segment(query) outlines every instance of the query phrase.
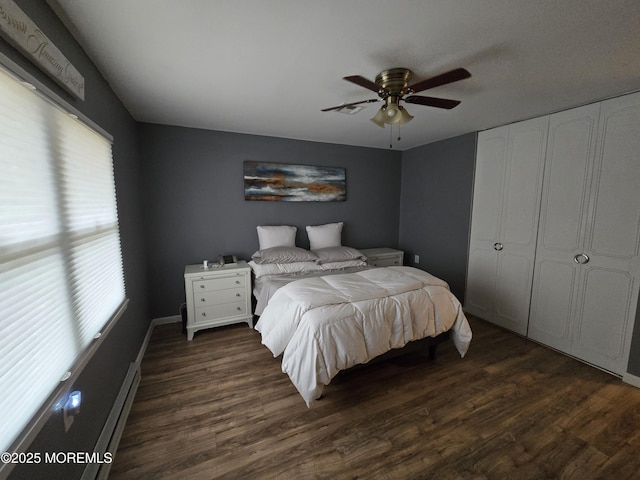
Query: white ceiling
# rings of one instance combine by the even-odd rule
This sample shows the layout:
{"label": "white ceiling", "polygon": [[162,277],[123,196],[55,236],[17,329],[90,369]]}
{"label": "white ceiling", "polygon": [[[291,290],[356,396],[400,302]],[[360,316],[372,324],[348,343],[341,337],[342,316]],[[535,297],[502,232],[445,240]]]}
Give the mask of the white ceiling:
{"label": "white ceiling", "polygon": [[420,93],[425,95],[462,100],[452,111],[408,104],[406,108],[416,118],[402,129],[402,140],[397,143],[394,129],[394,148],[399,150],[560,110],[640,89],[640,0],[150,0],[48,0],[69,27],[137,121],[389,149],[390,132],[369,121],[380,104],[368,104],[356,115],[319,111],[327,107],[376,97],[375,93],[341,79],[347,75],[361,75],[372,80],[380,71],[394,67],[409,67],[415,74],[413,83],[457,67],[465,67],[473,77]]}

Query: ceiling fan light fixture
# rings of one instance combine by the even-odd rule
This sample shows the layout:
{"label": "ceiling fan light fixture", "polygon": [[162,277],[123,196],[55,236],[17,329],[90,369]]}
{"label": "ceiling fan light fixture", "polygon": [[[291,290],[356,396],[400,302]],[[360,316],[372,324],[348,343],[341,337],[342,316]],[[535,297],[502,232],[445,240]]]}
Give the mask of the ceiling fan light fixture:
{"label": "ceiling fan light fixture", "polygon": [[385,118],[384,122],[388,124],[394,124],[399,123],[402,117],[401,112],[402,107],[399,106],[399,97],[390,96],[385,99],[385,106],[383,107],[385,110]]}
{"label": "ceiling fan light fixture", "polygon": [[408,113],[408,111],[403,107],[399,107],[400,109],[401,117],[399,122],[399,125],[404,125],[410,122],[414,117]]}
{"label": "ceiling fan light fixture", "polygon": [[395,110],[392,115],[387,115],[385,123],[389,124],[390,125],[398,124],[400,122],[401,118],[401,114],[399,110]]}
{"label": "ceiling fan light fixture", "polygon": [[382,128],[384,128],[386,115],[385,112],[385,106],[383,106],[377,111],[375,116],[370,120],[377,125]]}
{"label": "ceiling fan light fixture", "polygon": [[409,114],[405,108],[399,105],[399,99],[395,97],[387,97],[385,100],[386,103],[377,111],[375,116],[370,120],[374,123],[379,126],[384,128],[385,124],[393,125],[395,124],[404,125],[410,122],[413,118],[413,116]]}

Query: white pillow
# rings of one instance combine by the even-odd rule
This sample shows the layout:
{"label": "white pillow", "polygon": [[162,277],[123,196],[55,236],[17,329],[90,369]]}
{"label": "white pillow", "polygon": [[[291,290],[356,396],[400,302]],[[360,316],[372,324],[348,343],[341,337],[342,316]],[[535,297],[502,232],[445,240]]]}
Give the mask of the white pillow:
{"label": "white pillow", "polygon": [[297,227],[291,226],[257,226],[257,230],[259,241],[259,250],[263,250],[274,247],[282,246],[295,247],[295,239]]}
{"label": "white pillow", "polygon": [[306,226],[306,229],[310,244],[310,250],[316,250],[329,247],[341,246],[341,235],[343,224],[343,222],[334,223],[316,226]]}

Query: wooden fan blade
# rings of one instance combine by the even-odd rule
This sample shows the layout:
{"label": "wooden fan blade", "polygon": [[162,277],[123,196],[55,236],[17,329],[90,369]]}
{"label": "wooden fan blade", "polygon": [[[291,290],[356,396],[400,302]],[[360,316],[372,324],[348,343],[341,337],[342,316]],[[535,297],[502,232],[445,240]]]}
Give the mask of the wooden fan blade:
{"label": "wooden fan blade", "polygon": [[465,68],[458,68],[448,72],[435,76],[417,83],[409,87],[413,93],[417,93],[421,91],[461,80],[471,77],[471,75]]}
{"label": "wooden fan blade", "polygon": [[356,105],[366,103],[378,102],[380,100],[378,99],[368,99],[370,100],[366,100],[355,102],[344,104],[337,106],[324,109],[320,110],[323,112],[335,110],[338,110],[342,108]]}
{"label": "wooden fan blade", "polygon": [[446,109],[451,109],[455,107],[461,103],[460,101],[454,100],[431,97],[423,96],[410,96],[403,99],[408,103],[418,104],[428,106]]}
{"label": "wooden fan blade", "polygon": [[354,76],[349,76],[343,77],[343,79],[360,86],[368,89],[377,93],[380,89],[379,85],[361,76],[357,75],[352,75]]}

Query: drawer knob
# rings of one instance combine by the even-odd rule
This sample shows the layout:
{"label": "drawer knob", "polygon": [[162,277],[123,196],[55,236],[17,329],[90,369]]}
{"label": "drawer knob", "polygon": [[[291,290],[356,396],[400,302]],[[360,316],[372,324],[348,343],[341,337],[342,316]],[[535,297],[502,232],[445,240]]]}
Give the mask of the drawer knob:
{"label": "drawer knob", "polygon": [[206,312],[202,312],[201,315],[204,317],[206,317]]}
{"label": "drawer knob", "polygon": [[201,298],[201,302],[205,302],[205,298]]}
{"label": "drawer knob", "polygon": [[235,281],[236,284],[240,284],[241,282],[238,280]]}
{"label": "drawer knob", "polygon": [[240,297],[242,295],[240,293],[236,293],[236,297]]}
{"label": "drawer knob", "polygon": [[241,307],[236,307],[237,310],[240,311],[242,310]]}
{"label": "drawer knob", "polygon": [[205,287],[202,283],[200,286],[201,289],[204,289]]}

